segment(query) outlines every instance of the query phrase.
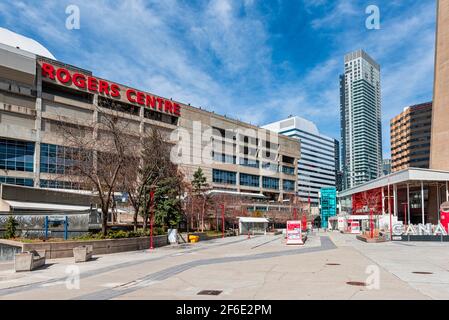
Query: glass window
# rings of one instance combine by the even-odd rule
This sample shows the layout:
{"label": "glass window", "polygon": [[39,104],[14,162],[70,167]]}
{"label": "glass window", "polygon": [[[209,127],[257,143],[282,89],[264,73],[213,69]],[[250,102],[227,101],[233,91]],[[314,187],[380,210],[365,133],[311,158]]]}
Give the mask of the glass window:
{"label": "glass window", "polygon": [[65,189],[80,190],[80,184],[75,182],[65,181],[45,180],[40,180],[40,187],[43,188],[50,188]]}
{"label": "glass window", "polygon": [[283,166],[282,168],[282,172],[289,175],[294,175],[295,168],[291,167]]}
{"label": "glass window", "polygon": [[229,155],[221,153],[218,153],[213,151],[212,154],[213,160],[217,162],[233,164],[236,164],[236,156]]}
{"label": "glass window", "polygon": [[0,169],[8,170],[19,171],[33,172],[34,160],[34,142],[20,141],[16,140],[4,139],[0,139]]}
{"label": "glass window", "polygon": [[270,189],[274,189],[279,190],[279,179],[275,178],[265,177],[263,177],[263,188]]}
{"label": "glass window", "polygon": [[0,183],[10,184],[15,185],[25,186],[32,187],[34,186],[34,180],[32,179],[26,178],[8,177],[4,176],[0,176]]}
{"label": "glass window", "polygon": [[240,158],[240,165],[249,167],[258,168],[259,168],[259,162],[260,161],[251,159],[245,158]]}
{"label": "glass window", "polygon": [[214,183],[233,184],[235,185],[236,183],[236,172],[225,171],[221,170],[213,169],[213,181]]}
{"label": "glass window", "polygon": [[70,168],[76,160],[75,158],[77,154],[75,149],[68,147],[61,146],[48,144],[41,144],[40,169],[41,172],[45,173],[49,173],[66,174]]}
{"label": "glass window", "polygon": [[262,168],[268,170],[276,172],[280,171],[279,170],[279,165],[272,163],[268,162],[264,162],[262,165]]}
{"label": "glass window", "polygon": [[295,187],[295,181],[289,180],[283,180],[283,190],[290,191],[294,191]]}
{"label": "glass window", "polygon": [[259,187],[259,183],[260,179],[259,177],[260,176],[241,173],[240,174],[240,185],[247,186],[255,187]]}

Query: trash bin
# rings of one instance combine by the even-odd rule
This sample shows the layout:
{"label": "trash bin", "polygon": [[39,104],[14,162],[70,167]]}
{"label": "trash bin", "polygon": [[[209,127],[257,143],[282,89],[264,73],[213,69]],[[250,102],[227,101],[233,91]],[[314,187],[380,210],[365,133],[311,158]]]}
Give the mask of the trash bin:
{"label": "trash bin", "polygon": [[195,243],[199,241],[199,236],[195,235],[189,235],[188,237],[188,241],[192,243]]}

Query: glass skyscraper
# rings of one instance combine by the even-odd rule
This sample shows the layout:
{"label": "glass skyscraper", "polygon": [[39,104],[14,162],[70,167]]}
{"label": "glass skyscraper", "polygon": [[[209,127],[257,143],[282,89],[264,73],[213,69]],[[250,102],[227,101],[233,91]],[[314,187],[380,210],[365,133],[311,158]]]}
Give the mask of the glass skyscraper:
{"label": "glass skyscraper", "polygon": [[336,188],[336,176],[338,168],[337,161],[338,163],[338,141],[332,138],[321,134],[315,124],[308,120],[296,116],[263,126],[263,128],[292,137],[299,139],[301,143],[300,146],[301,155],[298,164],[298,196],[300,201],[307,203],[309,200],[312,207],[319,207],[319,193],[321,188],[332,187]]}
{"label": "glass skyscraper", "polygon": [[344,189],[350,188],[379,177],[382,172],[382,145],[381,112],[380,66],[363,50],[358,50],[346,55],[344,59],[345,65],[345,72],[340,77],[340,102],[341,124],[342,159],[343,181]]}

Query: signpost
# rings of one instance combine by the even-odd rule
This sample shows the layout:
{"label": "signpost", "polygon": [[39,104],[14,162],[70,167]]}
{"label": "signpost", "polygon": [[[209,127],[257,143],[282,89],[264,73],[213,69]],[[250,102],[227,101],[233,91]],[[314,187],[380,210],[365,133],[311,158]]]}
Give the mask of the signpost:
{"label": "signpost", "polygon": [[297,220],[292,220],[294,221],[287,221],[286,235],[287,237],[286,243],[287,245],[291,244],[295,244],[299,245],[304,244],[302,240],[301,221]]}

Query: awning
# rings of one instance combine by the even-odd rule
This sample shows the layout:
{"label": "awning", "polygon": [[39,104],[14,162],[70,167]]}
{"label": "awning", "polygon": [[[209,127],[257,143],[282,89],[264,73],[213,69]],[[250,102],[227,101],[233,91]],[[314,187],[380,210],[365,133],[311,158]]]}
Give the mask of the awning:
{"label": "awning", "polygon": [[60,210],[69,211],[83,211],[90,210],[90,206],[80,206],[72,205],[58,204],[44,203],[26,202],[6,200],[4,200],[12,209],[43,210],[47,210],[62,211]]}
{"label": "awning", "polygon": [[392,173],[364,183],[353,188],[338,192],[338,198],[342,198],[351,196],[354,194],[378,188],[385,187],[389,185],[405,183],[414,181],[417,182],[425,181],[432,182],[444,182],[449,181],[449,171],[436,170],[420,168],[408,168],[403,170]]}
{"label": "awning", "polygon": [[253,223],[267,223],[270,221],[266,218],[250,217],[238,217],[239,221],[239,222],[248,223],[246,222]]}
{"label": "awning", "polygon": [[[109,208],[108,212],[111,213],[114,211],[121,214],[131,214],[134,213],[123,209],[121,209],[117,208],[113,210],[112,208]],[[100,208],[97,209],[98,212],[102,212],[102,209]]]}
{"label": "awning", "polygon": [[257,198],[264,199],[267,197],[266,196],[260,193],[242,192],[235,191],[225,190],[214,189],[207,192],[208,194],[215,195],[215,194],[220,195],[226,195],[235,196],[253,198]]}

